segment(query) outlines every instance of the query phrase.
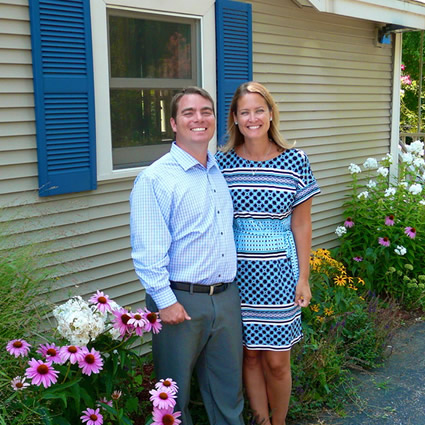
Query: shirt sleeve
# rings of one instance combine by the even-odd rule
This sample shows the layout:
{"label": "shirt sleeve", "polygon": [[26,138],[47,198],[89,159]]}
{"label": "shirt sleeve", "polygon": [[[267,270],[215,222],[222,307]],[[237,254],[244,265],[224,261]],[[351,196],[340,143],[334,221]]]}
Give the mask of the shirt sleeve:
{"label": "shirt sleeve", "polygon": [[168,224],[169,210],[171,203],[171,199],[167,199],[167,194],[158,190],[158,184],[143,172],[136,180],[130,198],[130,220],[132,257],[136,273],[147,292],[153,299],[159,310],[178,302],[170,286],[168,269],[169,259],[168,253],[172,240]]}
{"label": "shirt sleeve", "polygon": [[299,174],[299,180],[296,193],[295,200],[293,205],[294,207],[304,202],[316,194],[320,193],[320,189],[312,172],[310,165],[309,160],[307,156],[304,152],[300,151],[299,153],[301,157],[301,162]]}

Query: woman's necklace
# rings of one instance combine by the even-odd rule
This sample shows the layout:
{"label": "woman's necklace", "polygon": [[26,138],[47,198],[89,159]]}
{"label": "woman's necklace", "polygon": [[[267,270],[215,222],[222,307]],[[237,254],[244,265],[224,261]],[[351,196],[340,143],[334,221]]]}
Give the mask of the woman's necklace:
{"label": "woman's necklace", "polygon": [[[268,150],[264,157],[264,159],[259,161],[253,161],[256,162],[260,162],[261,166],[260,168],[263,168],[263,164],[266,160],[267,158],[270,154],[273,148],[273,143],[269,142],[269,146],[270,145]],[[244,155],[248,160],[249,155],[246,149],[246,147],[245,142],[242,146]],[[253,168],[251,174],[254,176],[256,173],[258,169],[258,166],[257,168]]]}

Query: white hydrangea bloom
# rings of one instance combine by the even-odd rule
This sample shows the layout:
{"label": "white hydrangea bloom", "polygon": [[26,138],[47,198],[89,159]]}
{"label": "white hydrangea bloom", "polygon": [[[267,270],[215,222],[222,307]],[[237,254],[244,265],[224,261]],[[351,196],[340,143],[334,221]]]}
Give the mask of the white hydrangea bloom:
{"label": "white hydrangea bloom", "polygon": [[420,194],[422,191],[422,185],[417,183],[410,185],[409,192],[412,193],[414,195]]}
{"label": "white hydrangea bloom", "polygon": [[396,192],[396,189],[394,188],[389,188],[385,190],[385,194],[384,195],[385,197],[389,197],[393,196]]}
{"label": "white hydrangea bloom", "polygon": [[368,191],[364,191],[362,192],[358,195],[358,199],[364,199],[368,198],[369,194],[369,192]]}
{"label": "white hydrangea bloom", "polygon": [[90,340],[94,339],[105,330],[105,325],[106,315],[101,313],[95,309],[95,306],[91,306],[79,296],[71,298],[68,302],[57,307],[53,310],[53,314],[56,319],[58,324],[57,328],[60,335],[69,341],[71,345],[85,346]]}
{"label": "white hydrangea bloom", "polygon": [[390,165],[391,164],[393,163],[393,158],[391,154],[389,153],[387,153],[382,159],[382,161],[388,161]]}
{"label": "white hydrangea bloom", "polygon": [[384,177],[388,177],[387,176],[389,172],[388,168],[383,167],[379,167],[376,172]]}
{"label": "white hydrangea bloom", "polygon": [[344,226],[338,226],[335,231],[336,235],[339,237],[340,237],[346,233],[347,232],[347,228]]}
{"label": "white hydrangea bloom", "polygon": [[368,184],[366,186],[369,188],[374,188],[378,185],[377,184],[374,180],[369,180]]}
{"label": "white hydrangea bloom", "polygon": [[404,246],[398,245],[397,246],[394,250],[395,253],[401,256],[405,255],[407,253],[407,249]]}
{"label": "white hydrangea bloom", "polygon": [[408,164],[412,164],[414,159],[413,154],[409,152],[405,152],[407,153],[402,153],[401,156],[402,161]]}
{"label": "white hydrangea bloom", "polygon": [[418,202],[420,203],[418,204],[425,205],[425,200],[422,200]]}
{"label": "white hydrangea bloom", "polygon": [[417,140],[408,145],[406,145],[406,150],[416,155],[423,156],[424,152],[424,144],[422,141],[418,140]]}
{"label": "white hydrangea bloom", "polygon": [[351,174],[356,174],[361,173],[361,168],[357,165],[353,163],[351,163],[348,168]]}
{"label": "white hydrangea bloom", "polygon": [[399,187],[406,188],[407,190],[408,185],[409,184],[405,181],[401,181],[400,183],[399,181]]}
{"label": "white hydrangea bloom", "polygon": [[367,160],[363,163],[363,167],[366,169],[373,169],[378,168],[378,163],[376,159],[374,158],[367,158]]}

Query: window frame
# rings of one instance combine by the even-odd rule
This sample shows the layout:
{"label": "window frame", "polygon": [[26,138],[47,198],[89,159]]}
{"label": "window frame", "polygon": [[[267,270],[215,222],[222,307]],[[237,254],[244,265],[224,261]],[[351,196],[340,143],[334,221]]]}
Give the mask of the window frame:
{"label": "window frame", "polygon": [[[199,85],[205,88],[215,100],[216,94],[215,19],[214,1],[208,0],[175,0],[159,5],[157,0],[109,0],[91,0],[91,12],[93,51],[95,96],[97,168],[97,178],[99,182],[125,178],[134,177],[147,166],[115,170],[113,168],[109,89],[110,91],[108,24],[109,11],[120,13],[124,12],[142,14],[148,17],[157,16],[160,20],[167,17],[183,18],[198,21],[199,35],[198,39],[199,47],[198,70],[197,74]],[[215,135],[209,146],[213,152],[216,148],[216,140]],[[139,7],[141,2],[144,7]]]}

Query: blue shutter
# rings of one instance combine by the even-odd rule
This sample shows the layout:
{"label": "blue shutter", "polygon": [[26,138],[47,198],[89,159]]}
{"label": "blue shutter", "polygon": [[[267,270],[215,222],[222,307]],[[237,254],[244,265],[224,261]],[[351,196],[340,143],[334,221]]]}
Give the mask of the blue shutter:
{"label": "blue shutter", "polygon": [[96,176],[95,129],[93,71],[91,39],[90,10],[88,0],[30,0],[30,12],[36,122],[39,182],[39,195],[46,196],[97,189]]}
{"label": "blue shutter", "polygon": [[217,138],[220,146],[225,142],[225,136],[227,128],[227,117],[231,100],[236,89],[241,83],[252,80],[252,9],[251,4],[225,0],[216,0],[216,22],[217,76]]}

